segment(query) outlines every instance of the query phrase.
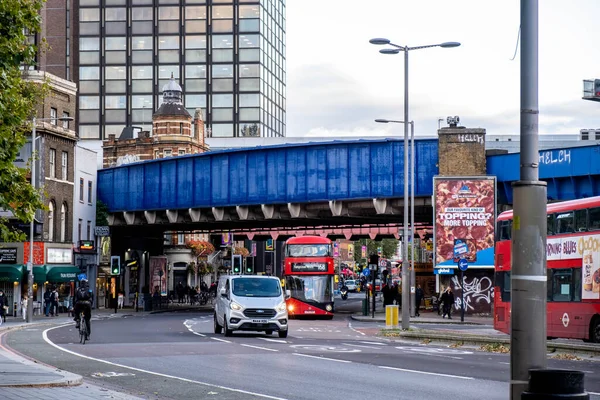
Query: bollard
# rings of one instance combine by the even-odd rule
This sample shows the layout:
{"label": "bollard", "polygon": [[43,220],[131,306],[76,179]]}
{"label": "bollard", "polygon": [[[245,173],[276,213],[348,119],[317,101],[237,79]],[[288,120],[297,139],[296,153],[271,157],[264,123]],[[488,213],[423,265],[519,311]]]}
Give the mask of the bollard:
{"label": "bollard", "polygon": [[368,305],[369,303],[367,299],[363,299],[362,302],[362,315],[364,316],[368,316]]}
{"label": "bollard", "polygon": [[576,371],[553,369],[538,369],[529,371],[529,385],[528,390],[522,393],[521,400],[589,400],[589,394],[584,391],[584,373],[580,371]]}
{"label": "bollard", "polygon": [[13,317],[15,317],[16,319],[17,315],[18,306],[17,302],[14,302],[13,305]]}
{"label": "bollard", "polygon": [[399,321],[398,322],[399,314],[399,307],[396,305],[387,305],[385,309],[386,315],[386,328],[389,329],[397,329]]}

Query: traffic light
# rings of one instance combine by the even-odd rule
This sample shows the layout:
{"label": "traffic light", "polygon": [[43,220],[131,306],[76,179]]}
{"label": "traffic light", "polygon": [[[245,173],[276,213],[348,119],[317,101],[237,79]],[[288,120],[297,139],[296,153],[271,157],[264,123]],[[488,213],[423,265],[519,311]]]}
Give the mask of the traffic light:
{"label": "traffic light", "polygon": [[245,273],[248,274],[254,274],[254,263],[252,258],[248,258],[246,261],[246,269]]}
{"label": "traffic light", "polygon": [[120,275],[121,273],[120,257],[118,256],[111,256],[111,275]]}
{"label": "traffic light", "polygon": [[233,274],[241,274],[242,272],[242,260],[241,255],[234,255],[233,258]]}
{"label": "traffic light", "polygon": [[375,254],[371,254],[369,258],[369,265],[373,265],[378,266],[379,262],[379,255]]}
{"label": "traffic light", "polygon": [[382,247],[378,247],[377,250],[377,254],[380,258],[382,255]]}

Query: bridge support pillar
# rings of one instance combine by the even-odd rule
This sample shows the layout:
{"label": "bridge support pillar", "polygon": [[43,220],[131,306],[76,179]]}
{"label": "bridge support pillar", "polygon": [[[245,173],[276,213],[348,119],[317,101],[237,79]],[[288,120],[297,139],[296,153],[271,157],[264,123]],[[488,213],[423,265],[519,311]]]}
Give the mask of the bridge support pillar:
{"label": "bridge support pillar", "polygon": [[261,209],[263,213],[265,219],[278,219],[281,217],[278,209],[276,209],[274,205],[270,205],[262,204]]}
{"label": "bridge support pillar", "polygon": [[377,214],[386,214],[390,213],[391,207],[388,202],[387,199],[379,199],[375,198],[374,200],[373,198],[373,205],[375,209]]}
{"label": "bridge support pillar", "polygon": [[148,224],[155,224],[156,222],[156,212],[154,211],[144,211],[144,215],[146,220]]}
{"label": "bridge support pillar", "polygon": [[202,214],[200,209],[189,208],[188,211],[191,220],[196,223],[200,221]]}
{"label": "bridge support pillar", "polygon": [[348,209],[346,205],[341,201],[329,201],[329,205],[331,212],[333,216],[338,217],[344,215],[348,215]]}
{"label": "bridge support pillar", "polygon": [[178,210],[168,210],[167,208],[166,213],[169,223],[174,223],[178,222]]}
{"label": "bridge support pillar", "polygon": [[135,222],[136,213],[134,212],[123,212],[123,215],[127,225],[133,225]]}
{"label": "bridge support pillar", "polygon": [[249,207],[245,206],[236,206],[236,211],[240,220],[243,220],[256,219],[256,217]]}
{"label": "bridge support pillar", "polygon": [[213,207],[212,210],[213,215],[216,221],[223,221],[228,220],[230,219],[227,213],[226,212],[225,208],[221,207]]}

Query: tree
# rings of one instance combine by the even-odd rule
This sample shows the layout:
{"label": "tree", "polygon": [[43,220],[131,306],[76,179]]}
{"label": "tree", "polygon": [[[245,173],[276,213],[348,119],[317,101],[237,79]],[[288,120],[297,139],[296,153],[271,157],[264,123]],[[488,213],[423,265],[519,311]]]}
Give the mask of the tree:
{"label": "tree", "polygon": [[[384,239],[380,241],[376,241],[368,239],[366,239],[367,251],[367,258],[372,254],[377,254],[378,247],[382,247],[382,252],[381,257],[388,259],[392,258],[396,252],[399,241],[395,239]],[[362,257],[362,253],[361,249],[365,244],[365,240],[360,240],[355,242],[354,243],[355,250],[354,253],[354,259],[356,263],[364,263],[365,261]]]}
{"label": "tree", "polygon": [[[31,128],[27,122],[32,118],[41,90],[39,86],[23,79],[20,65],[34,65],[37,48],[28,42],[25,32],[32,34],[40,31],[40,12],[43,0],[1,0],[0,5],[0,208],[11,212],[18,220],[31,222],[35,215],[35,210],[43,208],[40,192],[33,187],[29,181],[29,172],[25,169],[19,168],[13,164],[19,152],[26,142],[26,134]],[[25,234],[9,225],[7,219],[1,219],[0,224],[0,241],[25,241]]]}
{"label": "tree", "polygon": [[108,226],[108,214],[109,216],[108,208],[106,204],[100,200],[97,200],[96,205],[96,226]]}

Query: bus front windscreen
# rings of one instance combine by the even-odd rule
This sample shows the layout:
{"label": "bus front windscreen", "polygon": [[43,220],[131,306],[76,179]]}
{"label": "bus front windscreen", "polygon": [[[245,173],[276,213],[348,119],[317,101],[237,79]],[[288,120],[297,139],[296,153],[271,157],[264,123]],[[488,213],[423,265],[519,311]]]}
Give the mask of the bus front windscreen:
{"label": "bus front windscreen", "polygon": [[292,244],[287,246],[286,251],[286,257],[331,257],[332,255],[331,245],[325,244]]}
{"label": "bus front windscreen", "polygon": [[286,289],[291,291],[291,297],[309,303],[327,303],[333,301],[333,295],[332,280],[330,275],[310,276],[295,275],[295,276],[286,276]]}

